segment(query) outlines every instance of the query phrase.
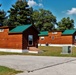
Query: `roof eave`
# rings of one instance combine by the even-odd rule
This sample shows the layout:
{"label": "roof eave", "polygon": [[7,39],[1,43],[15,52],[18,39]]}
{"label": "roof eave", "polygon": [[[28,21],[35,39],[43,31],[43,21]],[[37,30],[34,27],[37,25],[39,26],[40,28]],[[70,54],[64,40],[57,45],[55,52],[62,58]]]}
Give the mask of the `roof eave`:
{"label": "roof eave", "polygon": [[47,35],[37,35],[40,36],[49,36]]}
{"label": "roof eave", "polygon": [[76,32],[69,34],[61,34],[64,35],[72,35]]}
{"label": "roof eave", "polygon": [[9,34],[22,34],[24,32],[9,32]]}

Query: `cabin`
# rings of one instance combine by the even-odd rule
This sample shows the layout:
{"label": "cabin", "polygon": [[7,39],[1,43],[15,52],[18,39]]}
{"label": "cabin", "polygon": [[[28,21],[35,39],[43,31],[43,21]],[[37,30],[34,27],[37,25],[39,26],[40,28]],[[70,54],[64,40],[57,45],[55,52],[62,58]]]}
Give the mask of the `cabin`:
{"label": "cabin", "polygon": [[31,52],[33,49],[33,52],[37,53],[38,52],[38,48],[36,47],[38,47],[38,43],[39,37],[38,35],[39,33],[35,27],[33,25],[29,24],[30,25],[22,25],[14,27],[12,27],[4,26],[0,27],[0,51],[11,52],[20,52],[18,53],[27,52]]}
{"label": "cabin", "polygon": [[51,32],[45,31],[40,32],[40,34],[38,34],[39,38],[39,44],[37,45],[42,46],[69,46],[76,45],[76,30],[70,30],[58,31],[54,30],[56,31],[49,31]]}

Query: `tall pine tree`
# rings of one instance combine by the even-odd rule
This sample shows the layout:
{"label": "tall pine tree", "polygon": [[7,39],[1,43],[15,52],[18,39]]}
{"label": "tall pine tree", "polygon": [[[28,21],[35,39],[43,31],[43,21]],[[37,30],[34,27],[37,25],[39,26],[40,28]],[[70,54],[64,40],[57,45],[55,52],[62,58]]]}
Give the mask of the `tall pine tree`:
{"label": "tall pine tree", "polygon": [[[0,26],[3,26],[4,24],[4,22],[6,18],[6,14],[4,10],[0,10]],[[0,6],[1,8],[1,3]]]}
{"label": "tall pine tree", "polygon": [[29,8],[28,4],[27,4],[26,0],[19,0],[14,4],[16,5],[12,5],[12,9],[11,7],[9,11],[8,10],[9,14],[9,22],[8,20],[9,24],[8,25],[14,26],[26,24],[30,24],[32,20],[31,19],[32,10],[31,12],[32,8]]}

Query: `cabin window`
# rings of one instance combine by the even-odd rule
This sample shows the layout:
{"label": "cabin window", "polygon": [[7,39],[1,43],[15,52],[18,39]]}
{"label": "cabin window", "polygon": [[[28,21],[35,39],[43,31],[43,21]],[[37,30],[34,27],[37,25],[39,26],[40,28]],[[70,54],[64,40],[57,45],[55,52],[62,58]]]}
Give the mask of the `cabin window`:
{"label": "cabin window", "polygon": [[33,35],[28,35],[28,43],[29,45],[33,45]]}
{"label": "cabin window", "polygon": [[57,34],[57,32],[52,32],[52,34]]}
{"label": "cabin window", "polygon": [[53,36],[51,36],[51,38],[53,41],[55,37]]}
{"label": "cabin window", "polygon": [[0,29],[0,32],[3,32],[4,30],[5,29]]}
{"label": "cabin window", "polygon": [[76,37],[75,35],[75,39],[76,41]]}
{"label": "cabin window", "polygon": [[44,37],[40,37],[40,40],[44,40]]}

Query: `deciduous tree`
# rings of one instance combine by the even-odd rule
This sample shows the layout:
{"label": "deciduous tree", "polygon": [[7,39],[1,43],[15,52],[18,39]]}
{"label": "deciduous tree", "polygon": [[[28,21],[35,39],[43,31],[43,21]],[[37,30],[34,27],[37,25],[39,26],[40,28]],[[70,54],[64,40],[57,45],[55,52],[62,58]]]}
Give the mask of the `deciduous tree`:
{"label": "deciduous tree", "polygon": [[33,13],[32,17],[34,22],[34,24],[38,29],[39,30],[41,31],[46,30],[50,31],[51,30],[55,29],[56,19],[56,17],[52,14],[53,13],[48,10],[40,9],[39,10],[35,10]]}
{"label": "deciduous tree", "polygon": [[69,29],[74,29],[74,20],[73,19],[69,19],[71,18],[69,17],[66,18],[62,18],[61,21],[58,22],[58,30],[62,30]]}

